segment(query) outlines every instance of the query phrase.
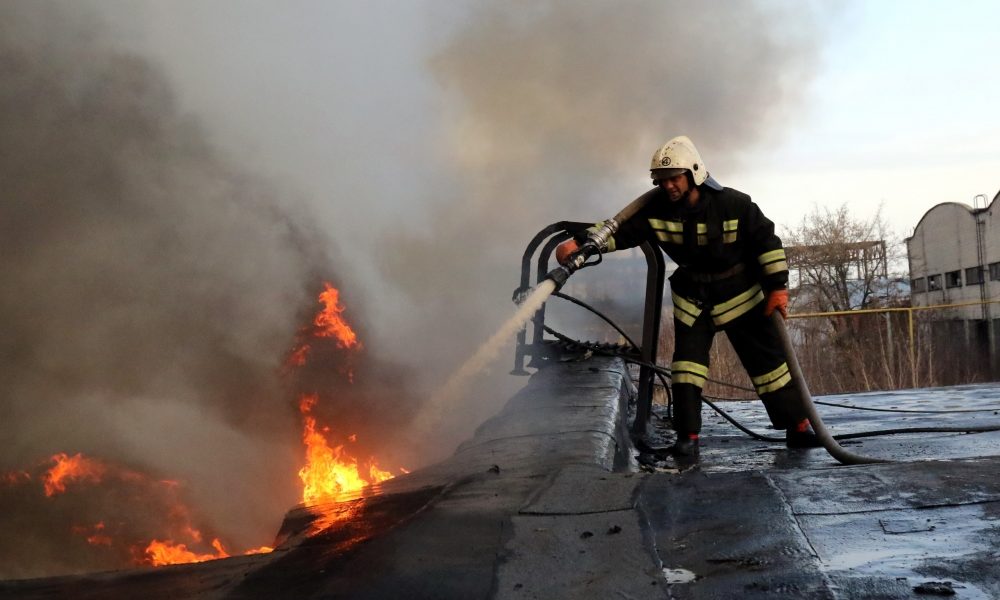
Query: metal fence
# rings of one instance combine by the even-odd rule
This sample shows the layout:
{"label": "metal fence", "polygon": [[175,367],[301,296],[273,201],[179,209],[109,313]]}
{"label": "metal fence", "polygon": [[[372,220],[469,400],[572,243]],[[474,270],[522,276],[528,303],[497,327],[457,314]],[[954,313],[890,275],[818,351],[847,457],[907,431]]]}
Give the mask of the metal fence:
{"label": "metal fence", "polygon": [[999,373],[997,340],[1000,336],[1000,320],[975,320],[955,318],[955,309],[1000,302],[993,300],[924,306],[880,308],[845,311],[789,314],[789,328],[795,342],[797,353],[812,387],[819,393],[836,393],[849,391],[949,385],[997,380]]}
{"label": "metal fence", "polygon": [[[955,319],[950,313],[957,308],[982,304],[977,302],[941,305],[790,314],[787,324],[801,366],[814,394],[830,394],[963,384],[999,380],[1000,376],[997,361],[1000,319],[990,322]],[[724,335],[717,335],[711,354],[711,380],[704,389],[705,397],[716,398],[750,399],[755,397],[748,375]],[[660,355],[668,366],[673,352],[673,321],[665,315],[660,341]]]}

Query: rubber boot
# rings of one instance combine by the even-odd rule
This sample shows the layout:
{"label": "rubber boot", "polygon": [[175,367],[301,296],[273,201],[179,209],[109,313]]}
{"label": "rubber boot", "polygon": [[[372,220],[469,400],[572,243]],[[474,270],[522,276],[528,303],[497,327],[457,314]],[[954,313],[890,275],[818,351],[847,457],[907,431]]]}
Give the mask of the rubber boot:
{"label": "rubber boot", "polygon": [[775,391],[761,395],[761,400],[764,405],[769,418],[774,429],[788,429],[801,420],[795,416],[802,413],[800,400],[792,386],[786,386]]}
{"label": "rubber boot", "polygon": [[696,457],[699,453],[699,438],[698,434],[678,434],[678,438],[674,445],[670,447],[670,452],[676,457]]}
{"label": "rubber boot", "polygon": [[818,437],[811,427],[808,419],[803,419],[786,430],[786,446],[789,448],[814,448],[822,446]]}
{"label": "rubber boot", "polygon": [[701,412],[702,405],[700,388],[690,384],[674,384],[672,388],[673,398],[673,424],[680,437],[680,433],[695,434],[699,433],[702,425]]}

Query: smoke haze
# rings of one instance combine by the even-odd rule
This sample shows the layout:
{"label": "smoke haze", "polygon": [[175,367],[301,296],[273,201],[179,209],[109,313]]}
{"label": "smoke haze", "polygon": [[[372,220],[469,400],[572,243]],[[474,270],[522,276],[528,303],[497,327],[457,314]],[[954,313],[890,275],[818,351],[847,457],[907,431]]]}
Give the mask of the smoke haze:
{"label": "smoke haze", "polygon": [[[609,217],[648,187],[648,157],[666,140],[681,133],[692,136],[719,180],[759,143],[780,135],[818,60],[815,15],[803,4],[664,2],[563,2],[476,3],[466,20],[429,60],[430,69],[443,90],[448,118],[441,137],[454,181],[449,188],[431,190],[423,203],[435,227],[425,234],[408,229],[391,231],[384,239],[383,273],[419,307],[421,317],[402,325],[413,340],[428,340],[447,364],[456,364],[492,332],[513,309],[508,300],[517,281],[521,254],[534,233],[559,219],[591,222]],[[497,404],[488,401],[477,415],[461,415],[478,419],[490,415]],[[505,398],[510,387],[493,383]]]}
{"label": "smoke haze", "polygon": [[[780,135],[819,61],[820,12],[803,3],[592,2],[500,3],[294,3],[109,2],[29,2],[0,4],[0,273],[0,395],[0,472],[30,465],[57,451],[85,452],[183,481],[192,503],[234,545],[249,547],[269,542],[284,511],[298,499],[299,423],[279,369],[325,278],[343,289],[347,319],[356,325],[373,360],[357,365],[355,392],[318,368],[298,381],[317,382],[350,399],[330,409],[331,418],[368,430],[366,451],[378,452],[380,430],[386,451],[403,462],[407,443],[415,454],[407,468],[448,452],[524,380],[507,376],[508,354],[441,424],[433,441],[394,435],[397,427],[509,315],[523,247],[539,229],[557,220],[597,220],[613,214],[645,189],[648,157],[666,138],[690,134],[721,182],[759,144]],[[43,563],[57,551],[40,526],[32,555],[0,541],[0,577],[71,571],[73,565]],[[15,502],[28,520],[42,513],[28,502]]]}
{"label": "smoke haze", "polygon": [[[270,541],[285,509],[297,500],[298,422],[278,379],[278,368],[329,264],[327,243],[303,213],[281,205],[273,186],[227,162],[211,149],[197,120],[180,113],[162,72],[148,61],[104,44],[98,25],[58,4],[34,2],[0,5],[0,181],[2,201],[0,271],[5,277],[0,293],[0,445],[4,450],[0,472],[27,466],[61,450],[115,458],[159,475],[183,480],[188,496],[232,543],[248,546]],[[48,572],[45,560],[65,561],[71,549],[39,542],[26,551],[19,536],[5,535],[0,543],[0,576],[23,576]],[[43,517],[48,504],[37,499],[10,513],[37,526],[36,538],[45,541],[44,528],[65,526],[62,520]]]}

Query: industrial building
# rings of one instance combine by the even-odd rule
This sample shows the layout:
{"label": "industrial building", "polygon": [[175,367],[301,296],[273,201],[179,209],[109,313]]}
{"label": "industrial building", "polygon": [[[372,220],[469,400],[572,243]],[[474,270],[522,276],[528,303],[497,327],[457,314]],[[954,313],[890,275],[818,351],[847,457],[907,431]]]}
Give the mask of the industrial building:
{"label": "industrial building", "polygon": [[1000,337],[1000,306],[993,301],[1000,299],[1000,207],[1000,192],[988,204],[986,195],[975,196],[972,206],[955,202],[941,203],[928,210],[918,223],[912,235],[906,239],[911,285],[912,307],[926,307],[949,304],[961,306],[933,313],[937,338],[963,342],[970,358],[988,360],[995,376],[997,372],[997,342]]}

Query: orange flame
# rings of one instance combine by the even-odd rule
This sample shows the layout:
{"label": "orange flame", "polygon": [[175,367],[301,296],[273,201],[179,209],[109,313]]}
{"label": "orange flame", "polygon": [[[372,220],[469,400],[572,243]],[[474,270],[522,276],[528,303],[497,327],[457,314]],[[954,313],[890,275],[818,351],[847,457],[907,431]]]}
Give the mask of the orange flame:
{"label": "orange flame", "polygon": [[343,319],[340,314],[346,309],[339,305],[339,290],[328,283],[324,282],[325,290],[319,294],[319,300],[325,306],[314,319],[314,325],[318,328],[314,335],[318,337],[334,337],[341,348],[352,348],[359,345],[356,334],[352,329]]}
{"label": "orange flame", "polygon": [[[188,549],[187,545],[182,543],[176,543],[171,540],[161,541],[154,538],[144,550],[144,560],[139,562],[155,566],[201,562],[231,557],[218,537],[214,538],[211,543],[215,553],[198,553]],[[244,555],[266,554],[271,552],[275,549],[268,545],[244,551]],[[196,537],[200,540],[201,534],[195,530]]]}
{"label": "orange flame", "polygon": [[[318,400],[318,394],[306,394],[301,397],[299,408],[303,418],[303,432],[302,437],[306,450],[305,464],[298,472],[303,484],[302,502],[307,503],[335,501],[349,493],[394,477],[393,473],[381,469],[373,458],[368,461],[367,472],[360,467],[357,459],[345,453],[343,445],[331,446],[325,434],[329,432],[329,427],[318,428],[316,419],[311,413]],[[359,349],[361,345],[355,332],[342,317],[345,307],[340,305],[339,290],[324,281],[324,288],[318,298],[323,307],[314,318],[314,336],[318,338],[334,338],[340,348]],[[289,358],[288,364],[301,366],[310,348],[308,344],[302,343]],[[349,381],[353,384],[354,370],[349,368],[346,373]],[[356,434],[346,436],[351,443],[357,440]]]}
{"label": "orange flame", "polygon": [[309,414],[318,399],[317,395],[306,395],[301,398],[300,408],[304,421],[303,442],[306,447],[306,464],[299,471],[299,476],[304,485],[302,498],[303,502],[310,503],[326,500],[334,500],[345,493],[363,488],[370,483],[360,477],[356,459],[344,455],[342,446],[330,447],[325,436],[316,427],[316,418]]}
{"label": "orange flame", "polygon": [[[347,349],[360,348],[360,343],[355,332],[343,318],[341,314],[347,309],[340,305],[339,296],[340,292],[328,282],[324,282],[324,290],[319,294],[317,301],[323,306],[313,319],[311,335],[317,338],[332,338],[336,340],[338,347]],[[291,351],[286,361],[286,367],[301,367],[305,365],[309,354],[312,348],[309,343],[302,341]]]}
{"label": "orange flame", "polygon": [[101,521],[92,526],[73,526],[71,529],[73,533],[84,537],[89,544],[97,546],[112,546],[112,538],[104,532],[105,528],[105,523]]}
{"label": "orange flame", "polygon": [[382,470],[376,465],[373,459],[370,465],[369,472],[369,478],[372,483],[376,483],[390,479],[395,477],[395,475],[388,471]]}
{"label": "orange flame", "polygon": [[[36,477],[26,471],[16,471],[0,474],[0,483],[17,484],[38,480],[46,497],[75,493],[79,490],[70,490],[70,485],[83,483],[107,485],[117,482],[132,485],[137,497],[144,498],[147,493],[158,502],[165,502],[163,526],[169,536],[181,536],[195,543],[201,543],[202,533],[192,525],[191,510],[176,496],[181,482],[170,480],[157,480],[143,473],[108,462],[100,461],[80,454],[57,453],[51,457],[51,465]],[[154,538],[147,546],[145,541],[138,544],[124,538],[120,531],[122,524],[117,525],[112,533],[103,520],[91,525],[70,525],[70,533],[81,537],[94,546],[131,548],[134,562],[141,564],[162,565],[229,557],[228,553],[217,538],[212,541],[213,553],[199,553],[173,541],[168,537],[164,542]],[[246,551],[246,554],[258,554],[273,551],[268,545]]]}
{"label": "orange flame", "polygon": [[31,481],[31,474],[26,471],[20,470],[22,471],[11,471],[6,473],[0,474],[0,484],[8,485],[12,486]]}
{"label": "orange flame", "polygon": [[[306,447],[306,464],[299,470],[299,476],[303,483],[302,502],[307,503],[315,503],[325,501],[335,501],[347,494],[365,487],[395,477],[392,473],[379,468],[374,459],[369,460],[367,477],[363,477],[357,459],[346,454],[342,445],[331,447],[322,432],[317,429],[315,417],[310,414],[318,399],[317,395],[304,395],[301,399],[299,408],[304,420],[303,442]],[[354,441],[357,435],[350,435],[349,440]]]}
{"label": "orange flame", "polygon": [[49,497],[65,492],[67,483],[73,481],[87,481],[99,484],[107,468],[103,464],[95,460],[87,458],[78,453],[71,457],[65,453],[58,453],[50,458],[55,464],[44,474],[44,485],[45,495]]}
{"label": "orange flame", "polygon": [[304,343],[293,350],[291,354],[288,358],[286,365],[291,366],[300,367],[305,365],[308,353],[311,349],[310,345]]}
{"label": "orange flame", "polygon": [[216,554],[199,554],[189,550],[184,543],[175,543],[171,540],[162,541],[154,539],[145,550],[146,562],[154,566],[161,566],[175,564],[201,562],[229,557],[219,539],[213,539],[212,546],[216,550]]}

